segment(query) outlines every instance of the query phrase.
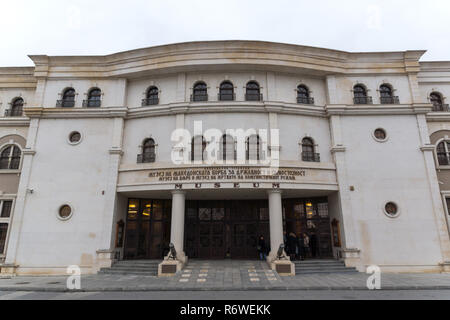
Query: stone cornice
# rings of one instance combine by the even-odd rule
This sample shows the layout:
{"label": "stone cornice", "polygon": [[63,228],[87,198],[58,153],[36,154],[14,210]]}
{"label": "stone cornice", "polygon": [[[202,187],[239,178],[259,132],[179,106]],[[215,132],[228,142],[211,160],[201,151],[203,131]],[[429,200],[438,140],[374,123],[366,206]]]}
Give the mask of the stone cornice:
{"label": "stone cornice", "polygon": [[431,113],[427,113],[426,118],[428,123],[429,122],[450,122],[450,112],[429,112]]}
{"label": "stone cornice", "polygon": [[30,124],[30,119],[27,117],[7,117],[1,118],[0,116],[0,127],[28,127]]}
{"label": "stone cornice", "polygon": [[155,116],[176,114],[183,113],[189,114],[202,113],[265,113],[272,112],[290,114],[317,116],[326,117],[323,106],[315,106],[285,103],[271,102],[239,102],[233,101],[219,102],[185,103],[178,103],[163,105],[134,108],[129,108],[127,117],[128,119],[148,117],[149,116]]}
{"label": "stone cornice", "polygon": [[63,56],[51,57],[44,55],[31,55],[30,57],[36,64],[35,77],[62,78],[96,78],[119,77],[134,78],[151,74],[195,71],[200,67],[204,70],[226,69],[231,70],[235,67],[240,70],[245,69],[275,71],[295,73],[307,71],[315,75],[338,74],[404,74],[408,72],[417,72],[420,67],[418,61],[425,51],[377,52],[347,52],[329,49],[279,43],[259,41],[204,41],[173,44],[133,50],[104,56]]}
{"label": "stone cornice", "polygon": [[107,118],[120,117],[125,118],[127,114],[127,108],[125,107],[92,108],[52,108],[32,107],[24,108],[24,112],[28,117],[33,118],[69,118],[73,119],[82,118]]}
{"label": "stone cornice", "polygon": [[424,114],[428,113],[431,109],[431,105],[427,104],[396,104],[394,105],[329,105],[325,106],[327,116],[338,115],[356,115],[360,116],[371,115],[403,115],[420,114]]}
{"label": "stone cornice", "polygon": [[322,117],[329,117],[333,115],[397,115],[420,114],[427,114],[427,117],[438,116],[440,120],[444,116],[450,117],[450,113],[436,115],[436,113],[430,113],[431,104],[395,105],[336,105],[318,106],[266,101],[262,102],[222,102],[213,102],[191,103],[190,102],[134,108],[120,107],[82,108],[57,108],[27,107],[23,109],[28,118],[0,118],[0,125],[9,126],[28,126],[31,118],[104,118],[120,117],[129,119],[178,114],[182,113],[186,114],[223,113],[273,113],[299,115]]}

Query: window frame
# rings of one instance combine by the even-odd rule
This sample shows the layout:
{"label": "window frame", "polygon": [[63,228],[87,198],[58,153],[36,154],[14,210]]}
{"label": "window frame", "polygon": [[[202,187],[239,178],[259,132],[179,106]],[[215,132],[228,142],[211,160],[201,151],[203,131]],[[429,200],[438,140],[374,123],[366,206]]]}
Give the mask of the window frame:
{"label": "window frame", "polygon": [[[6,111],[10,117],[19,117],[23,116],[23,109],[25,102],[23,98],[21,97],[15,97],[11,102],[9,112],[7,111],[9,110]],[[21,102],[19,105],[18,102],[21,101]],[[18,112],[16,111],[19,110]]]}
{"label": "window frame", "polygon": [[[192,89],[191,101],[194,102],[204,102],[208,101],[208,88],[207,84],[203,81],[197,81],[194,85]],[[199,94],[200,92],[204,92],[203,94]],[[202,86],[202,88],[199,87]]]}
{"label": "window frame", "polygon": [[[11,146],[11,150],[9,155],[7,159],[8,159],[8,167],[6,168],[1,168],[0,166],[0,171],[7,171],[9,172],[20,171],[21,169],[23,158],[23,151],[21,147],[16,143],[7,143],[1,146],[0,147],[0,165],[1,163],[2,155],[5,150]],[[20,151],[18,167],[16,168],[11,168],[11,165],[13,157],[14,149],[16,148]]]}
{"label": "window frame", "polygon": [[[429,102],[433,105],[432,110],[434,112],[444,112],[446,111],[444,105],[445,107],[444,101],[444,97],[441,92],[436,91],[432,91],[428,96]],[[436,103],[432,102],[436,100],[439,100],[439,104],[434,104]],[[436,99],[432,99],[432,96],[436,96],[438,98]],[[439,106],[439,110],[438,111],[436,107],[437,105]]]}
{"label": "window frame", "polygon": [[[230,80],[225,80],[220,83],[219,87],[218,100],[221,101],[234,101],[235,99],[234,85],[233,84]],[[231,91],[231,93],[223,93],[224,89],[225,90]],[[228,88],[224,88],[223,86],[225,85],[230,85],[230,87]],[[223,99],[223,97],[231,97],[231,99]]]}
{"label": "window frame", "polygon": [[[450,148],[449,143],[450,145],[450,139],[444,137],[444,138],[438,140],[435,145],[434,152],[436,164],[438,169],[450,169]],[[444,152],[447,160],[447,164],[440,164],[439,159],[439,155],[438,148],[441,143],[444,145]]]}
{"label": "window frame", "polygon": [[[90,108],[94,108],[101,107],[103,93],[101,89],[97,87],[90,88],[87,94],[87,99],[84,104],[85,107]],[[92,93],[96,91],[100,92],[99,93],[95,95]]]}
{"label": "window frame", "polygon": [[[0,251],[0,257],[5,257],[7,252],[10,233],[11,228],[11,224],[14,211],[15,203],[15,198],[6,197],[4,198],[0,198],[0,224],[6,224],[8,225],[5,238],[5,242],[3,250],[3,252]],[[1,217],[1,214],[3,210],[4,202],[8,202],[6,201],[11,201],[11,207],[9,217]]]}
{"label": "window frame", "polygon": [[[247,82],[245,86],[245,101],[263,101],[263,99],[261,91],[261,85],[255,80],[251,80]],[[251,88],[250,85],[253,85],[254,83],[255,87],[256,88]],[[255,92],[253,93],[249,92],[249,90],[254,90]],[[254,99],[253,98],[249,99],[249,97],[258,97]]]}
{"label": "window frame", "polygon": [[[145,139],[142,143],[141,150],[142,161],[139,163],[152,163],[156,162],[156,147],[157,145],[155,139],[151,137]],[[145,152],[146,148],[150,148],[150,152]],[[145,144],[150,143],[149,146]]]}

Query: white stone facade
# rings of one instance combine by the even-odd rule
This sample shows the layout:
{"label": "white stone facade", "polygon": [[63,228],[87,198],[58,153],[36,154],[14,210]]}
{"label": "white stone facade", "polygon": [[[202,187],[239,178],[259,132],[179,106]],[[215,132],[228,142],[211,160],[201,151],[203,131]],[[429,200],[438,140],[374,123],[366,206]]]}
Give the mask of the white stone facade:
{"label": "white stone facade", "polygon": [[[22,150],[19,169],[0,168],[0,201],[13,201],[10,217],[0,219],[6,226],[1,272],[23,274],[64,274],[68,265],[79,265],[84,273],[93,273],[123,257],[123,246],[116,247],[116,223],[126,219],[129,198],[176,199],[172,208],[171,241],[182,256],[185,238],[179,231],[184,224],[184,200],[267,199],[269,203],[272,257],[282,239],[282,207],[279,200],[310,197],[327,197],[330,220],[339,221],[340,246],[333,244],[332,255],[363,272],[368,265],[379,265],[383,271],[417,272],[447,271],[450,261],[449,217],[446,196],[450,196],[450,165],[439,164],[435,145],[450,138],[450,113],[445,110],[450,94],[450,62],[418,62],[424,51],[353,53],[294,45],[249,41],[216,41],[186,43],[141,49],[104,56],[56,57],[30,56],[36,66],[32,68],[0,68],[0,113],[6,115],[0,118],[0,152],[15,144]],[[214,180],[180,181],[152,179],[151,173],[188,168],[225,167],[221,165],[196,164],[176,166],[171,157],[175,145],[170,138],[174,129],[186,129],[194,135],[194,124],[201,120],[203,129],[279,129],[279,147],[270,142],[263,154],[269,156],[279,151],[279,168],[306,172],[293,180],[221,177]],[[155,160],[148,163],[136,163],[146,138],[155,140]],[[301,141],[306,137],[311,138],[321,161],[303,161]],[[234,88],[234,100],[225,102],[218,98],[222,81],[230,81]],[[207,86],[207,101],[191,101],[194,85],[202,80]],[[82,106],[92,88],[101,89],[101,107]],[[246,99],[246,85],[253,80],[259,85],[262,98],[258,101]],[[75,90],[74,107],[56,107],[68,87]],[[304,84],[314,103],[297,103],[297,86]],[[6,116],[17,96],[24,101],[22,116]],[[150,86],[158,88],[158,104],[142,106]],[[360,84],[366,91],[367,103],[354,103],[355,86]],[[383,83],[392,87],[392,104],[381,100],[380,87]],[[441,94],[442,112],[434,111],[429,97],[432,92]],[[69,205],[72,211],[67,220],[57,216],[62,205]],[[392,217],[384,211],[387,202],[395,203],[398,213]],[[80,132],[81,140],[73,144],[68,140],[71,132]],[[377,140],[373,132],[380,128],[385,131],[386,139]],[[226,168],[243,167],[233,163]],[[244,164],[251,169],[260,165]]]}

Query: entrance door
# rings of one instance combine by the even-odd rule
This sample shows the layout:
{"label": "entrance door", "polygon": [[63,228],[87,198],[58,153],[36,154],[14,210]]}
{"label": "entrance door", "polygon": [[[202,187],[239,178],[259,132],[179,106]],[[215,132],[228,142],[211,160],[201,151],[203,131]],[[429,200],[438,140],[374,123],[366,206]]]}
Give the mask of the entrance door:
{"label": "entrance door", "polygon": [[239,222],[237,223],[233,223],[232,232],[232,239],[233,243],[231,249],[231,256],[235,258],[257,258],[257,243],[258,239],[257,228],[257,224],[253,223],[245,222]]}
{"label": "entrance door", "polygon": [[309,237],[309,247],[307,251],[307,258],[328,258],[332,257],[331,235],[330,221],[328,213],[328,206],[326,198],[316,198],[314,199],[287,199],[283,201],[283,215],[284,229],[287,234],[294,232],[297,237],[300,233],[305,234]]}
{"label": "entrance door", "polygon": [[186,201],[185,253],[192,258],[214,259],[215,258],[222,259],[226,257],[233,258],[257,258],[257,243],[259,235],[264,235],[267,244],[271,243],[268,236],[269,232],[267,201],[261,200],[255,200],[239,201],[232,200],[228,201]]}
{"label": "entrance door", "polygon": [[170,216],[171,210],[170,201],[162,200],[151,200],[129,199],[125,237],[124,254],[124,259],[158,259],[163,258],[166,253],[167,255],[170,238]]}

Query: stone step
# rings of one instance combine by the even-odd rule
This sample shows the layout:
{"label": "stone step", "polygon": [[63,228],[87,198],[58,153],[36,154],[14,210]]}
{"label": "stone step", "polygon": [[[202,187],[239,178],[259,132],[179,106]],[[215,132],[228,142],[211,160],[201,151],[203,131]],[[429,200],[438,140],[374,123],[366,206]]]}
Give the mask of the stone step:
{"label": "stone step", "polygon": [[307,268],[309,267],[297,268],[296,266],[295,270],[302,271],[307,271],[316,270],[320,271],[325,270],[337,271],[342,270],[356,270],[355,268],[339,267],[315,267]]}
{"label": "stone step", "polygon": [[113,266],[113,267],[109,269],[117,270],[128,271],[153,272],[157,272],[158,268],[157,266],[155,267],[133,267],[117,266]]}
{"label": "stone step", "polygon": [[358,271],[354,268],[309,268],[297,269],[298,268],[295,269],[296,273],[302,273],[321,272],[326,272],[330,273],[337,272],[356,272]]}
{"label": "stone step", "polygon": [[157,270],[153,270],[149,271],[149,270],[144,271],[130,270],[117,269],[111,268],[103,268],[101,269],[100,269],[99,273],[104,274],[113,274],[132,275],[140,275],[153,276],[157,276]]}
{"label": "stone step", "polygon": [[302,271],[297,271],[296,269],[296,275],[316,274],[344,274],[349,273],[353,274],[354,273],[359,273],[355,270],[339,270],[335,271],[327,270],[320,270]]}
{"label": "stone step", "polygon": [[138,267],[143,267],[141,268],[150,267],[158,267],[159,263],[157,264],[141,264],[143,263],[135,264],[126,264],[116,263],[111,267],[131,267],[129,268]]}

